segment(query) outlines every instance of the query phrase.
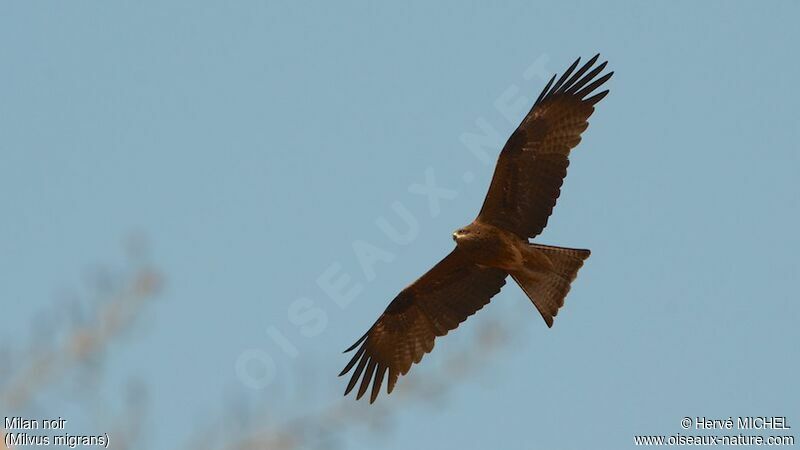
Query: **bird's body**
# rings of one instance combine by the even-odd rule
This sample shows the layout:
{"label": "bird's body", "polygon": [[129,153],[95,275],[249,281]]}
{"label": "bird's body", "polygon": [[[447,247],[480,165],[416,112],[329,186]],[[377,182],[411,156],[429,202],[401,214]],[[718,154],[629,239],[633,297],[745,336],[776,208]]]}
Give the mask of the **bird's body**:
{"label": "bird's body", "polygon": [[552,78],[501,152],[483,207],[474,222],[453,232],[456,248],[426,273],[399,293],[365,335],[346,351],[358,349],[340,375],[354,371],[344,394],[349,393],[361,379],[357,399],[364,395],[372,382],[371,402],[376,399],[384,378],[388,375],[387,392],[391,392],[399,376],[407,373],[412,365],[433,349],[435,338],[446,334],[484,306],[498,293],[510,275],[526,294],[550,327],[584,261],[590,256],[589,250],[549,246],[528,242],[543,230],[559,195],[569,161],[569,153],[581,140],[580,134],[589,126],[587,120],[594,110],[594,105],[607,95],[608,90],[588,96],[611,77],[613,71],[595,79],[605,67],[605,62],[593,68],[599,54],[575,72],[579,61],[575,61],[557,81]]}
{"label": "bird's body", "polygon": [[465,256],[469,260],[481,266],[497,268],[509,271],[521,269],[530,251],[526,248],[527,241],[520,238],[512,233],[490,224],[485,224],[478,221],[474,221],[468,225],[455,231],[453,235],[457,247]]}

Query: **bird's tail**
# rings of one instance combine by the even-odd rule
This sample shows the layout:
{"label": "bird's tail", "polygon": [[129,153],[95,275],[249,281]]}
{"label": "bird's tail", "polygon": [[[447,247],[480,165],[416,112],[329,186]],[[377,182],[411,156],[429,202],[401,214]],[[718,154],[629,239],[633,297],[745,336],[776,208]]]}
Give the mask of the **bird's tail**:
{"label": "bird's tail", "polygon": [[[523,270],[510,272],[512,276],[536,307],[549,327],[553,326],[553,319],[556,315],[570,289],[571,282],[576,278],[578,270],[582,267],[583,263],[590,255],[590,251],[583,249],[575,249],[534,244],[530,244],[528,249],[531,254],[530,262]],[[544,268],[540,262],[542,256],[546,257],[551,263],[550,267]]]}

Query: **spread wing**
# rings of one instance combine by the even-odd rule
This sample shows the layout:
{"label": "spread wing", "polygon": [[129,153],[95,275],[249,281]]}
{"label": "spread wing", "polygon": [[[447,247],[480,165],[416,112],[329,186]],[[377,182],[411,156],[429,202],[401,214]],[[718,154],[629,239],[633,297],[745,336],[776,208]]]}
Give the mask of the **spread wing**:
{"label": "spread wing", "polygon": [[478,217],[480,221],[501,227],[523,238],[531,238],[541,233],[556,203],[569,163],[568,157],[571,149],[578,145],[581,139],[580,135],[588,126],[587,120],[594,111],[594,105],[607,95],[608,90],[589,96],[612,76],[613,71],[597,78],[608,62],[592,67],[600,55],[597,55],[575,72],[580,59],[576,60],[554,84],[556,76],[551,79],[541,93],[528,114],[506,143],[500,154],[488,193]]}
{"label": "spread wing", "polygon": [[459,250],[455,249],[419,279],[399,293],[367,333],[345,352],[359,348],[339,376],[355,368],[345,392],[346,396],[361,378],[357,398],[361,398],[372,381],[370,403],[374,402],[379,392],[383,380],[388,370],[387,393],[391,393],[399,376],[407,373],[413,363],[418,363],[424,355],[433,349],[435,338],[446,334],[488,303],[505,283],[506,273],[499,269],[477,266],[462,256]]}

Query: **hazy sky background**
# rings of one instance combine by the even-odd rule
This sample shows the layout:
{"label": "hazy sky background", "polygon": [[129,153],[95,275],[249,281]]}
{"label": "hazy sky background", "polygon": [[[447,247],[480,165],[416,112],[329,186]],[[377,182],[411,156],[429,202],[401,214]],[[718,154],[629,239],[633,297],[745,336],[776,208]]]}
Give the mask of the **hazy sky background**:
{"label": "hazy sky background", "polygon": [[[0,308],[3,319],[2,339],[23,345],[38,311],[53,307],[60,289],[79,286],[88,266],[121,260],[120,240],[137,229],[149,236],[152,260],[166,275],[166,288],[131,336],[108,355],[106,389],[113,391],[133,374],[147,383],[149,401],[147,449],[175,449],[210,421],[225,415],[228,398],[246,398],[280,417],[339,401],[346,380],[334,378],[348,359],[339,353],[364,332],[395,294],[451,249],[450,231],[469,222],[478,211],[493,170],[463,145],[462,134],[479,132],[478,120],[507,137],[524,113],[507,118],[495,105],[502,96],[535,98],[546,80],[526,69],[539,63],[545,75],[565,69],[574,58],[601,52],[616,73],[573,158],[560,201],[540,242],[593,250],[552,330],[512,283],[486,309],[515,316],[514,344],[469,382],[460,382],[440,409],[379,399],[385,407],[398,409],[394,425],[379,437],[356,431],[346,437],[347,448],[438,448],[579,449],[632,447],[634,434],[689,434],[678,425],[683,416],[780,415],[800,430],[798,327],[799,119],[797,2],[450,2],[385,7],[341,1],[308,5],[259,1],[3,2],[0,7]],[[255,349],[275,360],[275,380],[264,390],[250,389],[236,376],[235,363],[245,349]],[[333,265],[362,289],[349,306],[341,309],[316,282]],[[419,232],[407,246],[392,242],[375,223],[381,216],[403,229],[392,204],[399,201],[418,222]],[[317,336],[305,337],[287,313],[300,297],[309,299],[328,320]],[[456,195],[432,215],[425,197],[408,191],[411,184],[424,182],[427,170]],[[394,258],[377,264],[371,281],[354,255],[354,241],[377,246]],[[482,312],[425,358],[420,374],[481,321]],[[43,393],[37,414],[68,415],[52,393]],[[299,352],[292,359],[269,337],[270,326],[280,331]],[[88,419],[73,411],[68,418],[78,424]]]}

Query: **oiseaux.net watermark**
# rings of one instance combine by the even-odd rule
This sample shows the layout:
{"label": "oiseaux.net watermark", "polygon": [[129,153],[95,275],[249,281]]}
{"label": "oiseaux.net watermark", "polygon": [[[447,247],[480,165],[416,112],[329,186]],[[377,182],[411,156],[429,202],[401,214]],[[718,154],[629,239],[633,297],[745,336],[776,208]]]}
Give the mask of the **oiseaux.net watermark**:
{"label": "oiseaux.net watermark", "polygon": [[792,433],[792,428],[786,416],[746,416],[715,418],[700,416],[686,416],[681,419],[679,423],[684,432],[678,432],[668,435],[634,435],[634,444],[638,446],[788,446],[795,446],[795,437]]}
{"label": "oiseaux.net watermark", "polygon": [[[290,360],[298,358],[301,352],[297,342],[315,338],[323,334],[328,324],[328,308],[334,307],[344,310],[360,297],[366,286],[377,278],[379,268],[394,261],[396,256],[392,249],[413,244],[419,235],[421,220],[437,219],[446,202],[457,198],[462,186],[472,183],[475,179],[474,173],[468,170],[461,174],[461,185],[444,186],[438,183],[434,167],[426,167],[420,181],[409,183],[406,194],[414,195],[413,200],[392,202],[389,207],[393,214],[391,219],[381,214],[373,222],[389,242],[376,243],[361,239],[351,242],[350,247],[361,272],[359,278],[347,271],[341,261],[333,261],[316,277],[315,284],[326,301],[321,303],[308,296],[299,297],[287,305],[286,323],[272,324],[266,327],[266,334],[280,353]],[[496,114],[492,121],[480,116],[475,121],[476,130],[462,133],[459,137],[460,143],[484,166],[493,166],[505,137],[492,122],[506,121],[515,127],[531,106],[537,92],[535,82],[547,81],[550,75],[545,68],[549,60],[548,55],[541,55],[523,70],[519,82],[510,84],[492,103]],[[254,389],[264,389],[274,381],[277,375],[277,363],[271,351],[262,345],[240,351],[234,363],[236,377],[244,386]],[[417,211],[424,205],[425,214]]]}

